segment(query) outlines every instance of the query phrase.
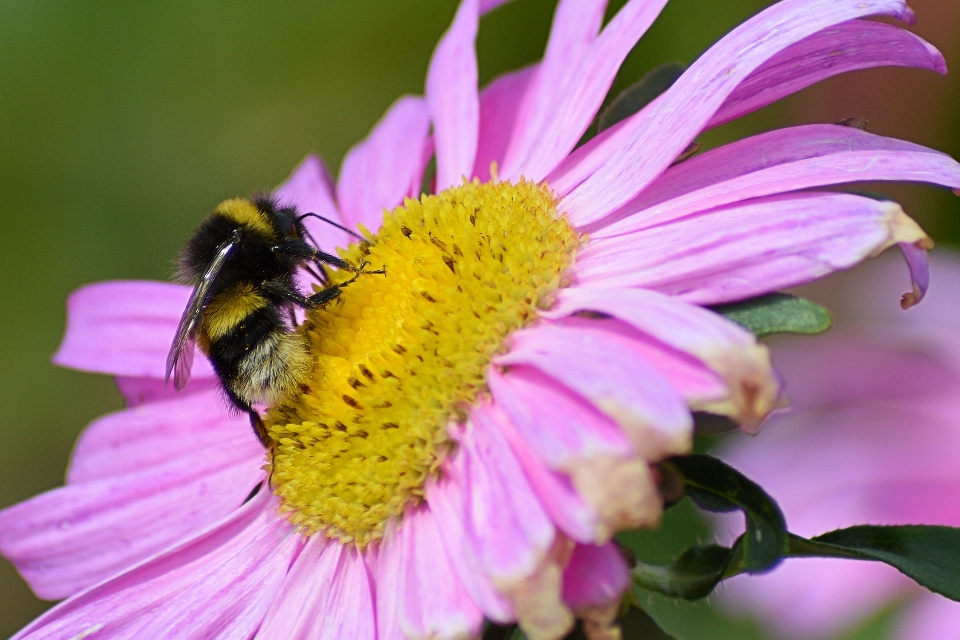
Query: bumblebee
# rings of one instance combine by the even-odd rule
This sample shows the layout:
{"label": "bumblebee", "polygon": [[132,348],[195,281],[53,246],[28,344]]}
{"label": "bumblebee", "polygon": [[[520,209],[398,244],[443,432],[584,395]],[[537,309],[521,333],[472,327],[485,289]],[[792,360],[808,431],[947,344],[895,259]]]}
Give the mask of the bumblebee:
{"label": "bumblebee", "polygon": [[[318,248],[303,225],[303,219],[313,215],[350,233],[354,233],[313,213],[300,215],[293,207],[281,207],[268,196],[224,201],[207,217],[188,242],[179,259],[179,279],[195,287],[180,320],[166,363],[166,381],[173,373],[175,388],[181,391],[188,382],[196,344],[208,356],[231,404],[249,415],[254,432],[265,448],[268,442],[266,429],[253,403],[277,403],[304,383],[312,369],[307,337],[295,331],[294,307],[309,309],[329,303],[340,295],[343,288],[364,273],[385,273],[381,270],[364,272],[365,262],[356,267]],[[294,284],[295,273],[302,267],[327,285],[324,264],[354,272],[354,277],[344,283],[329,286],[305,297]]]}

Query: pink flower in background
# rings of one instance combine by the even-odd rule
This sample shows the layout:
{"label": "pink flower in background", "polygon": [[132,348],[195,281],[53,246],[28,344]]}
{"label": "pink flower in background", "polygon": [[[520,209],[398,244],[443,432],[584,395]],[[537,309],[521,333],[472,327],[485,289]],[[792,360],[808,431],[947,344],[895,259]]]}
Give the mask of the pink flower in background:
{"label": "pink flower in background", "polygon": [[[814,125],[769,132],[671,166],[701,131],[735,119],[828,76],[853,69],[892,64],[945,71],[942,56],[930,45],[898,27],[861,20],[871,15],[913,18],[901,0],[785,0],[745,23],[712,47],[661,98],[577,148],[627,54],[667,0],[631,0],[601,30],[605,2],[560,1],[543,61],[497,79],[479,93],[474,43],[480,13],[498,3],[464,0],[431,60],[424,97],[403,96],[345,160],[335,187],[318,159],[308,158],[275,193],[283,202],[377,233],[342,255],[387,265],[387,278],[362,277],[333,305],[309,317],[319,381],[302,392],[312,413],[273,408],[269,484],[262,452],[243,419],[226,413],[208,362],[198,362],[183,396],[163,389],[165,354],[190,291],[161,283],[108,283],[83,288],[70,298],[68,330],[57,363],[116,376],[130,407],[92,423],[78,442],[65,486],[0,513],[0,548],[42,597],[68,599],[19,633],[21,639],[86,637],[451,638],[476,636],[484,619],[520,622],[531,639],[561,637],[579,614],[601,638],[628,583],[627,567],[608,540],[618,529],[656,524],[661,504],[648,464],[691,448],[691,408],[725,413],[753,431],[779,400],[766,350],[741,328],[697,306],[735,301],[811,281],[898,244],[906,255],[914,283],[904,303],[917,303],[927,288],[929,239],[897,204],[817,188],[856,181],[908,180],[960,187],[960,165],[942,153],[842,126]],[[460,377],[473,381],[453,388],[437,425],[386,421],[385,414],[421,415],[439,406],[428,393]],[[347,246],[350,236],[330,226],[312,225],[321,247]],[[427,451],[423,466],[400,464],[390,480],[381,475],[402,452]],[[358,528],[358,518],[389,503],[400,509],[370,529]],[[417,198],[432,156],[436,158],[435,195]],[[355,421],[328,419],[325,392]],[[362,400],[373,389],[399,389],[388,403]],[[414,434],[394,451],[377,450],[376,441]],[[389,336],[354,361],[353,350],[382,333]],[[527,273],[512,290],[495,278]],[[324,460],[317,468],[295,464],[300,455]]]}
{"label": "pink flower in background", "polygon": [[[739,438],[720,452],[721,456],[765,488],[783,508],[790,530],[806,537],[857,524],[936,524],[960,526],[960,465],[956,464],[960,441],[960,296],[960,255],[935,252],[932,271],[938,285],[924,304],[904,314],[883,304],[883,296],[890,293],[894,264],[883,260],[862,267],[831,293],[837,313],[837,328],[821,339],[785,339],[774,346],[774,361],[789,382],[787,391],[796,409],[790,414],[773,418],[756,439]],[[720,593],[720,602],[729,609],[758,616],[774,630],[777,638],[831,638],[896,599],[913,597],[898,618],[892,638],[907,640],[953,640],[960,629],[960,604],[923,590],[891,567],[877,563],[827,559],[792,559],[766,576],[732,579]],[[720,529],[723,536],[734,531],[736,526],[725,520]]]}

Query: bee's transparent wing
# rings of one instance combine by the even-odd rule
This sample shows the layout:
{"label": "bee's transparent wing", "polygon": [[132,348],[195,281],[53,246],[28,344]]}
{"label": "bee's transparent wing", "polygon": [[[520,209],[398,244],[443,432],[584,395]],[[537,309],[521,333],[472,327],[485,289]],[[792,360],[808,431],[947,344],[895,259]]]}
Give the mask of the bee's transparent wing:
{"label": "bee's transparent wing", "polygon": [[233,237],[219,246],[215,256],[193,292],[181,318],[167,358],[165,380],[168,382],[172,372],[174,376],[174,383],[176,390],[181,391],[188,382],[193,361],[196,338],[203,307],[207,299],[211,286],[231,253],[238,244],[238,237],[236,232]]}

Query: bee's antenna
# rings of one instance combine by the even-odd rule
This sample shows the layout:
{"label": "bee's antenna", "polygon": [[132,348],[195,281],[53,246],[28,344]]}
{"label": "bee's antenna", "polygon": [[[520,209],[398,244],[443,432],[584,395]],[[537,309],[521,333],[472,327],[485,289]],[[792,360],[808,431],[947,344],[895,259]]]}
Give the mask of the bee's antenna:
{"label": "bee's antenna", "polygon": [[297,219],[298,222],[308,217],[314,217],[335,227],[353,236],[359,240],[363,240],[363,237],[350,229],[313,212],[300,215]]}

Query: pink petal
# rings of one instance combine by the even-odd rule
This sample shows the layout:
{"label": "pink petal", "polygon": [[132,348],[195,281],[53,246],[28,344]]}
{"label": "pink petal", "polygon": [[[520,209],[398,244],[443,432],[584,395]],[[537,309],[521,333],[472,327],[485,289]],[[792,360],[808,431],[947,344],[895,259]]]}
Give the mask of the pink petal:
{"label": "pink petal", "polygon": [[[438,492],[427,497],[444,532],[444,539],[463,540],[450,554],[461,553],[472,570],[487,576],[499,590],[532,574],[554,539],[554,529],[503,435],[492,425],[474,423],[472,419],[461,430],[452,434],[460,446],[444,465],[460,492]],[[453,534],[447,527],[457,526],[462,533]]]}
{"label": "pink petal", "polygon": [[415,189],[419,192],[421,175],[418,171],[429,128],[429,115],[425,99],[405,95],[398,99],[375,126],[366,139],[351,149],[344,158],[337,186],[337,195],[341,213],[348,226],[363,225],[374,232],[381,225],[383,211],[397,207]]}
{"label": "pink petal", "polygon": [[431,60],[426,83],[426,97],[433,123],[437,162],[437,192],[460,184],[463,178],[469,178],[475,161],[479,127],[479,100],[477,92],[477,64],[474,46],[479,20],[479,0],[462,0],[452,24],[438,44]]}
{"label": "pink petal", "polygon": [[[960,374],[945,362],[942,349],[918,348],[912,343],[902,346],[898,330],[887,325],[875,338],[832,330],[829,334],[817,337],[816,349],[806,340],[780,339],[774,354],[777,368],[785,377],[792,406],[798,410],[818,409],[822,406],[875,402],[882,400],[903,400],[937,395],[948,396],[960,386]],[[942,279],[936,292],[945,292],[940,298],[953,297],[954,288],[944,288]],[[929,311],[933,299],[916,311]],[[824,359],[828,353],[831,367],[824,367]],[[899,308],[894,312],[903,315]],[[867,295],[875,293],[868,290]]]}
{"label": "pink petal", "polygon": [[114,380],[128,407],[135,407],[149,403],[175,399],[188,394],[205,392],[220,388],[219,380],[215,378],[202,378],[192,377],[186,388],[178,392],[173,385],[166,384],[163,379],[120,376]]}
{"label": "pink petal", "polygon": [[257,640],[376,640],[376,616],[374,610],[371,579],[364,561],[356,549],[347,547],[320,534],[310,537],[291,567],[256,636]]}
{"label": "pink petal", "polygon": [[[72,293],[67,300],[67,328],[63,341],[52,361],[61,366],[100,373],[164,380],[166,358],[178,324],[190,294],[189,287],[156,282],[136,281],[116,281],[87,285]],[[198,353],[193,366],[193,378],[209,378],[215,376],[207,359]]]}
{"label": "pink petal", "polygon": [[579,255],[575,269],[581,285],[611,288],[644,287],[699,304],[713,304],[744,299],[809,282],[833,271],[848,268],[894,244],[926,242],[927,235],[894,203],[845,194],[810,193],[762,199],[699,214],[668,224],[617,237],[592,240]]}
{"label": "pink petal", "polygon": [[[539,458],[536,462],[568,473],[573,487],[599,517],[593,540],[606,541],[615,531],[657,524],[661,511],[661,499],[646,462],[638,459],[625,435],[609,419],[569,390],[531,366],[513,366],[505,376],[491,368],[488,372],[488,383],[495,400],[509,418],[508,434],[522,440],[522,446],[511,440],[516,451],[529,450],[527,456]],[[551,510],[551,516],[572,538],[579,539],[575,526],[565,523]],[[561,485],[551,494],[559,496],[564,489]],[[552,503],[540,492],[549,510]],[[521,464],[532,464],[521,454]]]}
{"label": "pink petal", "polygon": [[140,471],[176,460],[183,456],[202,451],[228,462],[233,454],[236,460],[259,468],[264,457],[264,451],[253,435],[248,419],[227,409],[225,400],[218,391],[207,391],[152,403],[106,415],[91,423],[81,435],[75,447],[66,481],[72,484],[104,479]]}
{"label": "pink petal", "polygon": [[554,108],[564,94],[563,90],[572,82],[577,66],[583,63],[598,35],[606,6],[606,0],[563,0],[557,4],[546,51],[518,107],[516,132],[508,142],[507,154],[501,163],[501,176],[508,180],[517,180],[523,173],[523,169],[551,117],[548,112]]}
{"label": "pink petal", "polygon": [[213,527],[128,571],[76,595],[52,609],[29,625],[16,636],[17,640],[83,638],[97,632],[112,639],[141,638],[183,639],[217,637],[252,638],[302,543],[289,524],[275,516],[276,501],[266,491],[256,498]]}
{"label": "pink petal", "polygon": [[634,452],[629,440],[614,422],[577,394],[535,368],[518,364],[502,375],[494,366],[488,370],[488,385],[497,404],[505,411],[514,427],[539,458],[555,469],[571,471],[584,459],[600,455],[631,456]]}
{"label": "pink petal", "polygon": [[[177,542],[196,533],[237,509],[254,488],[265,479],[260,467],[263,455],[250,456],[251,450],[257,447],[253,438],[246,436],[224,441],[163,462],[147,460],[141,470],[66,486],[46,493],[0,512],[0,551],[16,566],[38,595],[51,599],[63,598],[126,569]],[[136,456],[133,446],[122,448],[136,457],[151,458],[147,455]]]}
{"label": "pink petal", "polygon": [[600,546],[578,544],[575,548],[564,574],[563,598],[575,610],[606,605],[618,601],[630,584],[630,573],[624,558],[613,543]]}
{"label": "pink petal", "polygon": [[601,1],[567,0],[558,6],[548,46],[535,83],[522,104],[517,137],[513,140],[504,161],[503,176],[505,180],[515,180],[522,176],[534,181],[541,181],[572,150],[590,123],[601,104],[623,60],[659,14],[667,0],[631,0],[611,20],[597,38],[606,2]]}
{"label": "pink petal", "polygon": [[[464,587],[490,619],[509,622],[514,614],[530,637],[561,637],[572,625],[574,619],[560,599],[560,566],[565,563],[563,551],[570,543],[555,532],[502,435],[493,425],[475,425],[471,421],[451,432],[461,447],[445,463],[446,478],[427,486],[427,501],[437,520],[448,555],[458,574],[466,568],[467,577],[461,577]],[[490,593],[491,585],[501,594]]]}
{"label": "pink petal", "polygon": [[443,640],[478,636],[483,622],[483,614],[469,597],[450,567],[442,550],[443,540],[434,515],[425,506],[406,511],[401,523],[390,531],[381,544],[377,562],[377,620],[380,638],[403,637],[411,640],[432,639]]}
{"label": "pink petal", "polygon": [[[275,189],[274,195],[282,205],[295,206],[301,214],[312,212],[336,223],[342,224],[339,212],[334,201],[333,183],[328,169],[321,159],[314,155],[308,155],[285,182]],[[304,224],[318,246],[328,252],[332,252],[335,248],[348,246],[353,238],[338,228],[312,217],[304,218]]]}
{"label": "pink petal", "polygon": [[535,367],[584,397],[613,419],[629,434],[640,455],[649,460],[658,460],[667,456],[690,451],[691,420],[685,404],[671,385],[668,378],[645,360],[649,354],[636,342],[602,330],[600,321],[568,327],[544,324],[515,332],[511,337],[511,351],[495,359],[495,364],[501,366],[525,364]]}
{"label": "pink petal", "polygon": [[914,306],[923,300],[929,288],[930,280],[930,270],[929,251],[933,246],[931,241],[927,240],[919,240],[921,241],[898,243],[910,271],[912,286],[912,291],[904,294],[901,300],[901,308],[906,309]]}
{"label": "pink petal", "polygon": [[668,167],[704,126],[738,85],[763,63],[790,45],[833,25],[863,16],[879,14],[907,17],[908,11],[903,0],[837,0],[826,4],[816,0],[785,0],[775,4],[728,34],[696,61],[657,102],[625,121],[608,135],[573,156],[549,178],[550,185],[563,197],[559,206],[576,226],[582,226],[598,220],[615,211],[631,199]]}
{"label": "pink petal", "polygon": [[502,164],[509,143],[514,134],[519,106],[538,69],[536,64],[501,76],[491,82],[479,95],[479,123],[478,146],[473,171],[473,175],[483,182],[490,180],[490,167],[493,162]]}
{"label": "pink petal", "polygon": [[482,15],[493,10],[504,4],[509,2],[512,0],[480,0],[480,11]]}
{"label": "pink petal", "polygon": [[475,419],[493,426],[503,433],[510,445],[527,479],[550,518],[564,534],[572,539],[585,542],[607,541],[612,534],[600,521],[599,515],[584,499],[578,492],[569,474],[552,471],[536,456],[511,424],[509,418],[495,405],[482,405],[474,410]]}
{"label": "pink petal", "polygon": [[833,125],[807,125],[769,132],[715,149],[669,169],[636,198],[606,220],[601,227],[589,229],[592,238],[610,237],[653,226],[698,212],[748,199],[818,186],[876,180],[904,180],[960,187],[960,164],[946,155],[909,142],[873,135],[853,128]]}
{"label": "pink petal", "polygon": [[663,344],[697,357],[724,378],[730,393],[730,404],[722,413],[734,416],[739,422],[755,429],[778,403],[779,386],[771,366],[768,349],[758,344],[754,336],[737,325],[714,313],[653,291],[641,289],[605,289],[585,287],[574,287],[558,290],[555,305],[548,311],[540,312],[543,317],[556,319],[582,311],[595,311],[620,319]]}
{"label": "pink petal", "polygon": [[447,475],[427,485],[427,504],[436,517],[436,523],[440,529],[443,548],[452,571],[470,597],[479,607],[487,618],[499,623],[506,623],[514,621],[515,617],[512,605],[491,583],[490,578],[475,568],[474,557],[465,553],[464,549],[468,541],[467,533],[462,525],[463,499],[461,487]]}
{"label": "pink petal", "polygon": [[947,70],[943,55],[934,47],[918,36],[894,26],[876,22],[853,20],[812,35],[777,53],[753,72],[733,91],[705,127],[715,127],[757,110],[826,78],[850,71],[883,66],[899,66],[923,68],[945,74]]}
{"label": "pink petal", "polygon": [[894,626],[895,630],[890,637],[894,640],[955,640],[957,636],[958,622],[960,618],[960,604],[938,595],[931,593],[924,593],[908,606]]}
{"label": "pink petal", "polygon": [[[782,506],[794,531],[803,536],[817,535],[832,529],[866,523],[887,524],[929,523],[956,526],[960,523],[960,476],[954,463],[955,446],[960,446],[960,434],[956,433],[954,417],[959,406],[955,396],[941,398],[921,397],[910,400],[862,402],[832,410],[804,411],[778,418],[750,444],[734,438],[720,455],[766,488]],[[817,469],[816,483],[809,478],[809,469]],[[825,436],[830,438],[830,447],[822,447]]]}
{"label": "pink petal", "polygon": [[[911,581],[892,567],[878,563],[845,560],[810,558],[787,559],[770,574],[739,576],[725,582],[716,597],[722,607],[739,615],[753,615],[761,618],[773,632],[771,637],[796,640],[832,637],[838,633],[851,630],[855,623],[876,611],[878,604],[886,602],[909,589]],[[929,640],[924,636],[912,636],[908,640]]]}

